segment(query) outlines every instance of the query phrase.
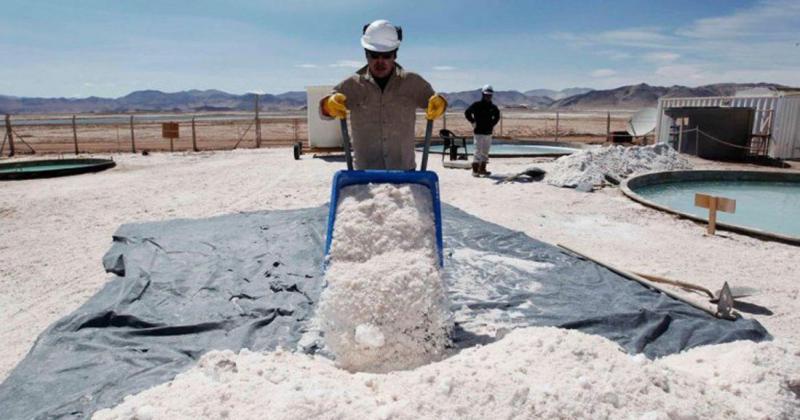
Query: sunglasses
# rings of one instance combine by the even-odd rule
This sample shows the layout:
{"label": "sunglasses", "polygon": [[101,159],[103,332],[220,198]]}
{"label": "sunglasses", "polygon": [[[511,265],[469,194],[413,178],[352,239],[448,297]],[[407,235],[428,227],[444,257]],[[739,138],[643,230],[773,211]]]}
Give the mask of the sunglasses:
{"label": "sunglasses", "polygon": [[392,59],[396,56],[394,51],[388,52],[381,52],[367,51],[367,54],[368,58],[373,59],[384,59],[389,60],[387,59]]}

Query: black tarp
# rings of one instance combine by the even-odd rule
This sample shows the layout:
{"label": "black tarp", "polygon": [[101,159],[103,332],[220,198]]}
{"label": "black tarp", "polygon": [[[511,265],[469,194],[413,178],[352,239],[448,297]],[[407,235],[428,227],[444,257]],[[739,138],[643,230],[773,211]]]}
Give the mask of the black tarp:
{"label": "black tarp", "polygon": [[[3,419],[56,418],[85,418],[98,409],[118,404],[122,398],[173,378],[188,368],[204,353],[213,349],[271,350],[277,347],[296,348],[322,288],[321,270],[327,207],[235,214],[200,220],[182,220],[122,225],[114,236],[113,246],[102,261],[109,272],[116,274],[93,298],[42,333],[27,356],[0,386],[0,411]],[[479,219],[453,207],[444,205],[445,279],[451,285],[459,268],[452,250],[465,249],[551,264],[548,268],[529,272],[517,266],[504,268],[502,261],[484,266],[480,281],[491,280],[492,295],[450,294],[453,307],[468,318],[486,311],[515,312],[515,326],[557,326],[602,335],[620,344],[626,351],[655,357],[674,353],[694,346],[746,339],[758,341],[770,338],[764,327],[752,320],[723,321],[624,278],[596,264],[581,259],[525,235]],[[455,346],[460,348],[492,340],[456,327]],[[537,281],[538,288],[527,287]]]}

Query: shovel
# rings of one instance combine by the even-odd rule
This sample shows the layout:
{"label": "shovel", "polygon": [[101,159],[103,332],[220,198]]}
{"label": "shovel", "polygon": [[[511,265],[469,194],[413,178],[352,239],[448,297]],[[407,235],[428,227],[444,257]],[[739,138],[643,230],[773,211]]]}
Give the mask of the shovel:
{"label": "shovel", "polygon": [[708,289],[701,286],[662,277],[640,273],[634,273],[637,275],[654,282],[673,285],[684,289],[698,291],[705,294],[709,297],[709,301],[717,305],[717,312],[728,318],[733,313],[734,303],[741,298],[750,296],[759,293],[756,289],[748,287],[737,287],[731,288],[725,281],[722,288],[713,293]]}
{"label": "shovel", "polygon": [[431,210],[434,214],[437,253],[439,265],[443,267],[443,247],[440,198],[438,184],[438,177],[436,173],[426,170],[433,124],[433,120],[427,120],[422,160],[420,170],[354,170],[352,162],[350,139],[346,118],[342,118],[340,122],[347,165],[347,170],[341,170],[336,172],[333,179],[325,248],[326,265],[332,241],[340,191],[345,187],[352,185],[375,183],[410,184],[418,184],[427,187],[431,193],[432,203]]}
{"label": "shovel", "polygon": [[643,273],[636,273],[636,274],[649,280],[660,283],[669,284],[685,289],[697,291],[707,295],[711,303],[716,303],[723,299],[727,291],[727,292],[733,300],[738,300],[741,298],[751,296],[758,293],[756,289],[749,287],[729,287],[727,282],[724,283],[723,288],[712,293],[710,290],[701,286],[681,281]]}

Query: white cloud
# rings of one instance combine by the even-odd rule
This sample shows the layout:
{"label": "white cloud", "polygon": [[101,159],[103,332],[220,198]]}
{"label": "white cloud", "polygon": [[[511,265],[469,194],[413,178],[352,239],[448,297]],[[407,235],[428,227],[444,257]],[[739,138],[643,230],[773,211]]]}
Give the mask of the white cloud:
{"label": "white cloud", "polygon": [[[610,77],[599,68],[590,74],[596,79],[596,85],[607,85],[612,82],[635,83],[699,85],[726,82],[772,82],[790,85],[800,85],[800,28],[800,0],[761,0],[750,6],[715,16],[696,19],[674,29],[633,27],[608,31],[577,33],[568,32],[552,34],[551,37],[586,54],[591,54],[601,59],[597,66],[608,66],[618,72]],[[625,59],[628,66],[619,69],[612,61]]]}
{"label": "white cloud", "polygon": [[598,40],[611,44],[638,46],[663,45],[672,41],[672,37],[665,35],[654,29],[644,28],[630,28],[603,32],[599,34]]}
{"label": "white cloud", "polygon": [[598,78],[604,78],[611,77],[617,74],[617,72],[616,71],[611,69],[604,68],[602,69],[596,69],[589,74],[593,77]]}
{"label": "white cloud", "polygon": [[796,0],[763,0],[752,7],[746,9],[742,9],[728,15],[698,19],[688,26],[680,29],[675,33],[688,37],[708,39],[723,39],[738,38],[750,36],[766,37],[774,39],[789,36],[797,36],[800,25],[800,3]]}
{"label": "white cloud", "polygon": [[457,68],[452,66],[448,66],[444,65],[446,66],[435,66],[434,65],[433,70],[438,71],[451,71],[456,69]]}
{"label": "white cloud", "polygon": [[668,65],[657,68],[654,73],[657,78],[660,78],[665,81],[672,81],[673,83],[688,84],[705,82],[713,78],[713,76],[707,73],[701,66],[685,64],[687,65]]}
{"label": "white cloud", "polygon": [[654,52],[648,53],[643,55],[644,60],[649,62],[658,63],[665,63],[672,62],[680,58],[680,55],[676,53],[664,51]]}
{"label": "white cloud", "polygon": [[616,50],[603,50],[595,52],[596,54],[614,60],[624,60],[632,58],[632,56],[630,53]]}
{"label": "white cloud", "polygon": [[621,47],[648,48],[668,48],[675,43],[675,39],[672,35],[668,35],[658,28],[634,28],[622,29],[592,33],[582,33],[560,32],[552,34],[551,38],[568,43],[575,46],[588,46],[605,45]]}
{"label": "white cloud", "polygon": [[319,66],[315,64],[298,64],[300,65],[296,65],[296,67],[303,68],[318,68]]}
{"label": "white cloud", "polygon": [[335,63],[327,65],[329,66],[327,67],[338,67],[355,68],[359,68],[364,67],[365,63],[359,61],[351,60],[339,60]]}

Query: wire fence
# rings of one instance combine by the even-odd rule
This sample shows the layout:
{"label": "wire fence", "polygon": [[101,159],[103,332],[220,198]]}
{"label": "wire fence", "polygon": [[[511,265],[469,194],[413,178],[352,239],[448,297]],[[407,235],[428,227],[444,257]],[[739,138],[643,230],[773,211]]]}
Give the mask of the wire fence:
{"label": "wire fence", "polygon": [[[308,126],[306,114],[296,113],[263,114],[257,117],[252,113],[184,114],[169,114],[42,116],[6,116],[5,121],[0,121],[0,130],[4,135],[0,155],[38,153],[102,153],[156,151],[227,150],[242,148],[271,147],[287,147],[299,142],[308,147]],[[504,112],[494,134],[501,138],[595,142],[607,141],[611,132],[625,129],[630,113],[620,112]],[[434,136],[441,128],[447,128],[457,135],[470,136],[473,129],[461,112],[452,111],[434,123]],[[166,122],[178,122],[178,137],[170,140],[162,136],[162,125]],[[424,134],[425,124],[423,115],[419,113],[416,126],[416,136],[421,139]]]}

